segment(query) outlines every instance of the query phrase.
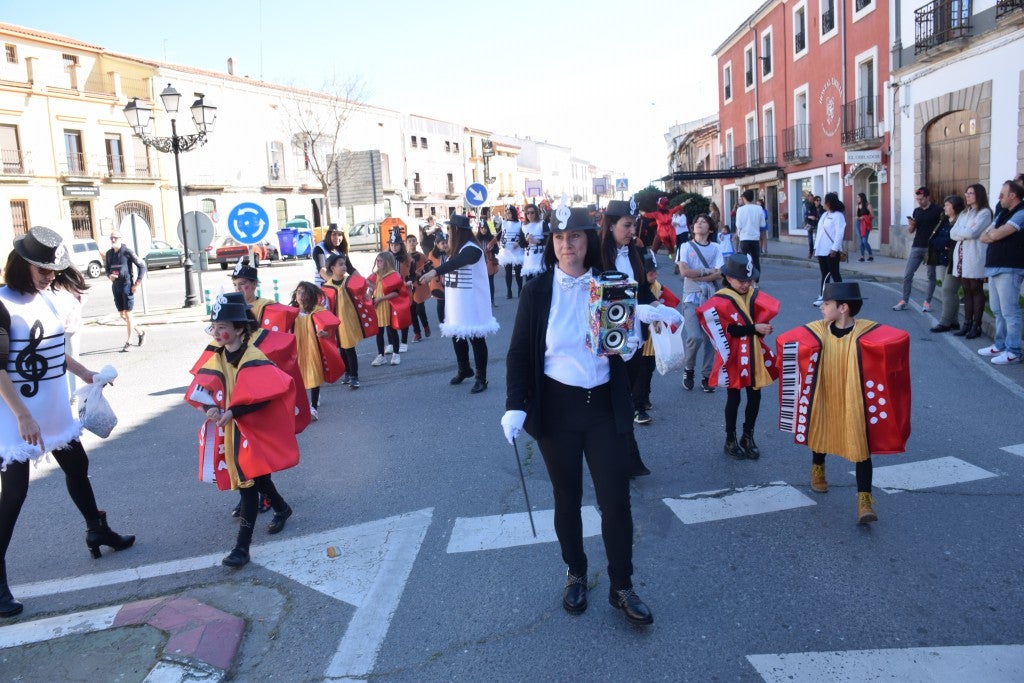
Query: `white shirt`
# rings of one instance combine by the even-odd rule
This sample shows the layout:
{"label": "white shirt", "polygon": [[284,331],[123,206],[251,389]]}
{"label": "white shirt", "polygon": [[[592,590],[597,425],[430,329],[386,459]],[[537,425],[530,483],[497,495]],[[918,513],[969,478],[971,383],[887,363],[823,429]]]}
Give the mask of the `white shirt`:
{"label": "white shirt", "polygon": [[562,285],[562,280],[573,280],[556,266],[554,270],[552,298],[545,341],[544,368],[545,375],[563,384],[588,389],[608,382],[610,378],[608,358],[599,356],[587,346],[589,323],[589,307],[591,272],[587,271],[572,288],[565,290]]}
{"label": "white shirt", "polygon": [[623,273],[635,280],[637,280],[636,274],[633,271],[632,264],[629,259],[629,250],[628,246],[624,246],[618,247],[615,262],[615,269],[619,272]]}
{"label": "white shirt", "polygon": [[744,204],[737,209],[736,216],[736,231],[741,241],[760,240],[760,228],[766,225],[764,214],[764,210],[757,204]]}
{"label": "white shirt", "polygon": [[677,236],[688,232],[688,224],[686,214],[681,212],[672,216],[672,223],[675,228],[675,231]]}
{"label": "white shirt", "polygon": [[[682,245],[677,261],[685,264],[689,268],[695,270],[720,268],[724,267],[724,258],[718,243],[710,242],[703,247],[692,240]],[[714,292],[714,286],[711,282],[697,281],[690,278],[684,278],[683,299],[684,303],[704,303]],[[697,253],[698,248],[708,265],[704,265]]]}
{"label": "white shirt", "polygon": [[815,256],[829,256],[831,251],[843,251],[843,239],[846,227],[846,221],[844,213],[826,211],[819,220],[814,250]]}

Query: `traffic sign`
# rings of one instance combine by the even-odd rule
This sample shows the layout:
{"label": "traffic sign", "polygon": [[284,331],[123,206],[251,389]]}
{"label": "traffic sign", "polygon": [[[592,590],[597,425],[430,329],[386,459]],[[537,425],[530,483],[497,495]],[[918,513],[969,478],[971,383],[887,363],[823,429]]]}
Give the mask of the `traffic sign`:
{"label": "traffic sign", "polygon": [[525,180],[525,194],[526,198],[543,197],[543,184],[542,180]]}
{"label": "traffic sign", "polygon": [[124,243],[128,244],[136,254],[144,258],[147,253],[150,249],[151,243],[150,227],[147,221],[140,215],[136,213],[131,213],[123,217],[118,228]]}
{"label": "traffic sign", "polygon": [[470,206],[477,207],[481,206],[487,201],[488,193],[486,186],[480,183],[473,183],[467,187],[465,197],[467,202]]}
{"label": "traffic sign", "polygon": [[250,245],[256,244],[263,240],[269,232],[270,226],[269,218],[266,212],[260,205],[248,202],[239,204],[232,209],[228,217],[227,224],[229,234],[241,244]]}
{"label": "traffic sign", "polygon": [[[215,230],[213,223],[209,216],[202,212],[192,211],[186,213],[184,217],[185,223],[188,227],[188,237],[187,244],[190,252],[198,252],[203,250],[211,244],[214,238]],[[185,244],[184,234],[181,219],[177,224],[177,235],[182,244]]]}
{"label": "traffic sign", "polygon": [[615,180],[615,188],[617,192],[628,192],[628,178],[620,178]]}
{"label": "traffic sign", "polygon": [[607,194],[607,183],[606,178],[602,177],[596,177],[592,179],[593,185],[593,191],[595,195],[603,195]]}

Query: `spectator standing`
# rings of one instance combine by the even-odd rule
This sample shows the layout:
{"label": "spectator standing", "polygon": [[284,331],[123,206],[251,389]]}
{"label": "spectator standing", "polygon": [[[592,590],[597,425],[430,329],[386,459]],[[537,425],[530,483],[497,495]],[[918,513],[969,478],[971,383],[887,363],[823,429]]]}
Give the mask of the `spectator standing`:
{"label": "spectator standing", "polygon": [[943,204],[943,217],[935,231],[930,243],[929,262],[941,268],[942,277],[942,308],[940,321],[929,330],[934,333],[939,333],[958,329],[959,292],[960,280],[952,271],[952,253],[954,246],[951,236],[951,229],[965,209],[964,200],[956,194],[945,197]]}
{"label": "spectator standing", "polygon": [[701,388],[706,393],[712,393],[715,389],[709,383],[714,361],[715,351],[710,339],[701,329],[697,316],[697,308],[706,302],[718,289],[724,260],[719,245],[708,240],[711,226],[709,216],[702,214],[695,219],[692,239],[680,247],[678,259],[679,272],[683,280],[683,308],[685,339],[684,371],[683,386],[688,392],[694,388],[694,375],[697,353],[702,349]]}
{"label": "spectator standing", "polygon": [[1021,342],[1022,322],[1019,298],[1021,284],[1024,279],[1024,186],[1014,181],[1006,181],[1000,190],[999,205],[993,224],[981,234],[980,241],[988,245],[986,253],[985,273],[989,280],[989,304],[996,321],[996,331],[992,345],[979,350],[978,354],[991,358],[991,362],[998,365],[1015,364],[1021,362]]}
{"label": "spectator standing", "polygon": [[873,227],[874,216],[870,204],[867,199],[865,193],[858,193],[856,217],[857,215],[857,227],[860,240],[860,256],[858,260],[862,262],[865,261],[865,253],[868,261],[873,261],[873,253],[868,238]]}
{"label": "spectator standing", "polygon": [[824,201],[824,212],[820,217],[814,252],[818,259],[821,278],[819,295],[812,305],[820,306],[823,300],[821,293],[827,281],[836,282],[842,282],[839,266],[844,234],[846,228],[845,207],[834,191],[826,194]]}
{"label": "spectator standing", "polygon": [[965,194],[966,209],[958,218],[951,231],[951,238],[956,241],[952,262],[953,273],[959,278],[964,291],[964,324],[954,335],[974,339],[981,335],[981,329],[986,300],[983,286],[985,279],[985,262],[987,246],[978,240],[980,236],[992,222],[992,213],[990,209],[986,189],[981,184],[973,184],[966,189]]}
{"label": "spectator standing", "polygon": [[123,243],[121,233],[115,230],[110,234],[111,248],[105,253],[105,268],[108,279],[112,282],[112,290],[115,306],[127,328],[127,339],[121,351],[127,353],[130,349],[133,332],[137,337],[138,346],[142,346],[145,340],[146,331],[136,325],[133,318],[134,296],[141,284],[147,272],[146,264],[136,255],[132,249]]}
{"label": "spectator standing", "polygon": [[803,204],[804,206],[804,228],[807,232],[808,243],[809,251],[808,258],[814,258],[814,246],[816,233],[820,212],[820,198],[816,197],[809,191],[805,191]]}
{"label": "spectator standing", "polygon": [[761,269],[760,262],[760,236],[761,228],[766,225],[765,213],[762,207],[755,203],[753,190],[746,190],[742,195],[742,205],[736,210],[735,223],[735,229],[739,239],[739,251],[751,256],[755,270],[760,274]]}
{"label": "spectator standing", "polygon": [[[892,309],[899,311],[906,310],[911,294],[914,275],[926,258],[930,239],[942,216],[942,209],[931,202],[930,193],[927,187],[920,187],[914,192],[918,206],[908,218],[908,233],[915,235],[909,252],[903,282],[902,298]],[[926,294],[922,307],[923,311],[930,312],[931,299],[936,285],[936,266],[928,265],[926,271],[928,280]]]}

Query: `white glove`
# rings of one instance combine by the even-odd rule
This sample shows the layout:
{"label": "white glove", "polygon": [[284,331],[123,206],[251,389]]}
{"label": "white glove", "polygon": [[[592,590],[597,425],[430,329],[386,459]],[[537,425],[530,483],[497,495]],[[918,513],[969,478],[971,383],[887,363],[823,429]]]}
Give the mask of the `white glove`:
{"label": "white glove", "polygon": [[501,425],[503,429],[505,437],[511,445],[513,441],[522,430],[527,415],[525,411],[517,410],[507,410],[501,419]]}
{"label": "white glove", "polygon": [[683,321],[683,317],[676,309],[663,305],[654,306],[647,304],[639,304],[636,309],[636,316],[641,322],[649,324],[653,322],[664,322],[674,326],[681,324]]}

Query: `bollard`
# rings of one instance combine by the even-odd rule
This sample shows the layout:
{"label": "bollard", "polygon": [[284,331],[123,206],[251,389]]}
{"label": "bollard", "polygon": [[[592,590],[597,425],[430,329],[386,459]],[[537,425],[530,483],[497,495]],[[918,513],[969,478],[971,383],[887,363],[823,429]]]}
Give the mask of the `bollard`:
{"label": "bollard", "polygon": [[279,279],[273,279],[273,293],[275,303],[280,303],[279,283]]}
{"label": "bollard", "polygon": [[211,315],[212,311],[211,298],[211,289],[204,289],[204,293],[206,312],[207,315]]}

